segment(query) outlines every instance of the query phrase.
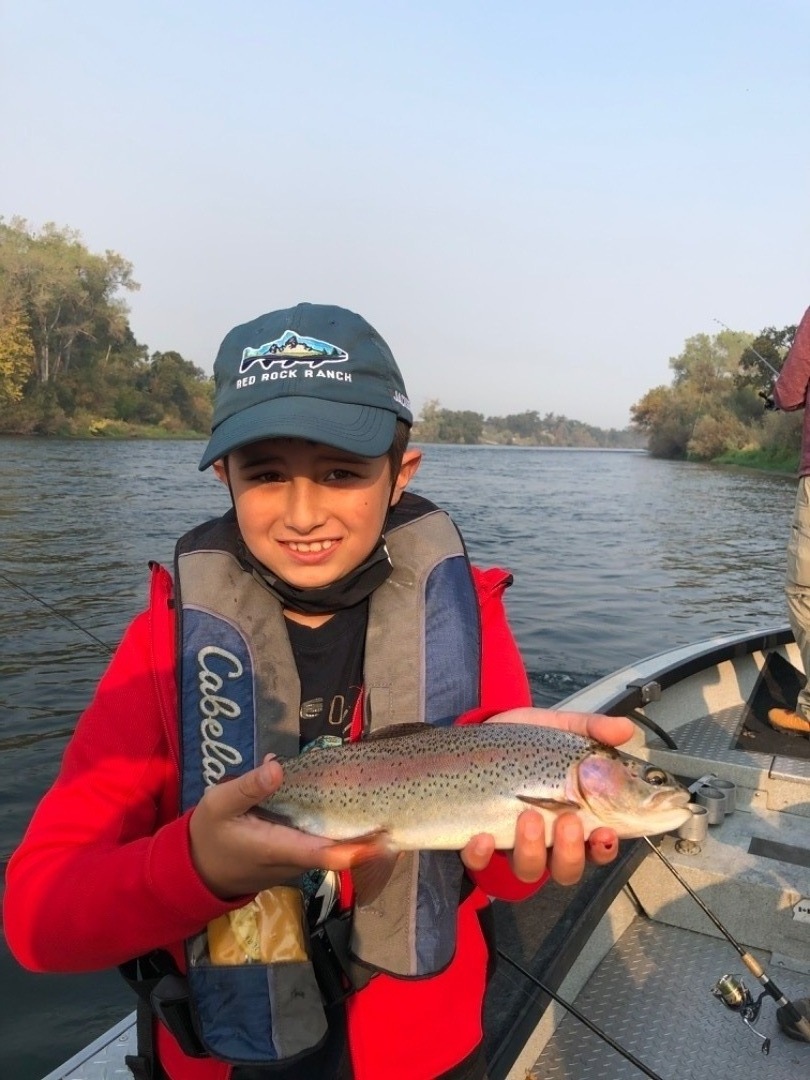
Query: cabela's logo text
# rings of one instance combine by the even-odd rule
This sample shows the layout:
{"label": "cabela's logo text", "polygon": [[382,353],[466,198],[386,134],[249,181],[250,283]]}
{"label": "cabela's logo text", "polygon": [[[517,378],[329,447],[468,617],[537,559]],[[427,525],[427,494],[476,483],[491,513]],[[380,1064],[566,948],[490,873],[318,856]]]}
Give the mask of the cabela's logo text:
{"label": "cabela's logo text", "polygon": [[220,693],[224,685],[224,677],[208,665],[211,658],[218,658],[224,662],[225,675],[229,679],[238,679],[243,673],[243,666],[239,659],[227,650],[214,646],[206,646],[198,652],[199,711],[201,716],[200,731],[203,782],[207,788],[217,783],[225,776],[227,768],[242,765],[243,757],[239,750],[222,739],[224,728],[222,719],[237,719],[242,713],[237,702]]}

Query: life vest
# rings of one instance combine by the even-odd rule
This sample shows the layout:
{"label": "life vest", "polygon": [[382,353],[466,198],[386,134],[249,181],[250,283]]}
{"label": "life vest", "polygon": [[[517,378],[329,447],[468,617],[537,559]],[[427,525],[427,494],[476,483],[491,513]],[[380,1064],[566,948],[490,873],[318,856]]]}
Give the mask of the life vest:
{"label": "life vest", "polygon": [[[253,768],[268,752],[284,758],[299,753],[300,685],[281,605],[241,557],[233,511],[193,530],[179,541],[175,555],[182,762],[181,797],[183,811],[195,806],[209,785]],[[363,734],[391,725],[418,722],[446,725],[479,703],[481,656],[479,610],[470,567],[461,537],[448,516],[426,501],[406,492],[397,509],[399,522],[385,534],[393,571],[370,598],[364,658]],[[223,965],[211,963],[208,935],[204,932],[187,942],[188,977],[195,1024],[204,1047],[212,1056],[239,1064],[289,1060],[317,1049],[328,1031],[322,998],[306,940],[303,959]],[[425,978],[443,969],[453,957],[463,868],[456,852],[414,852],[400,857],[390,880],[372,906],[353,910],[349,951],[365,968],[407,978]]]}

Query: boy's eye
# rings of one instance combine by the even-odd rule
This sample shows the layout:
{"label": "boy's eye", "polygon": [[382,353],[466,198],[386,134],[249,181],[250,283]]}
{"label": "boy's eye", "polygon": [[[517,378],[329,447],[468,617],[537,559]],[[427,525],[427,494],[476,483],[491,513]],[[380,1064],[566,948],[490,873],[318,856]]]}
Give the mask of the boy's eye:
{"label": "boy's eye", "polygon": [[328,479],[341,481],[342,480],[353,479],[357,477],[358,473],[347,468],[335,468],[330,470],[326,478]]}
{"label": "boy's eye", "polygon": [[282,478],[280,473],[270,470],[253,473],[249,473],[245,478],[249,483],[270,483],[279,482]]}

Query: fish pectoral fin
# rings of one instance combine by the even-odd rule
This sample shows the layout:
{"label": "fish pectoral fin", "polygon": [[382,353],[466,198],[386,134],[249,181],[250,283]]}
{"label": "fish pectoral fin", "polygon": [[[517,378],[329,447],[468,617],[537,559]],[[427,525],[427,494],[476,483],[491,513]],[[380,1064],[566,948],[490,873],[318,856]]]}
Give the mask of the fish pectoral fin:
{"label": "fish pectoral fin", "polygon": [[351,867],[351,875],[355,893],[355,902],[357,907],[366,907],[372,904],[380,894],[390,879],[400,853],[391,850],[380,853],[379,848],[376,853],[367,858],[361,857],[361,861]]}
{"label": "fish pectoral fin", "polygon": [[247,813],[256,817],[274,824],[282,825],[288,827],[295,828],[295,821],[289,816],[275,811],[260,804],[257,804],[249,809]]}
{"label": "fish pectoral fin", "polygon": [[580,804],[574,801],[559,799],[545,798],[518,794],[516,797],[522,802],[534,807],[545,809],[555,813],[562,813],[574,809],[578,809]]}

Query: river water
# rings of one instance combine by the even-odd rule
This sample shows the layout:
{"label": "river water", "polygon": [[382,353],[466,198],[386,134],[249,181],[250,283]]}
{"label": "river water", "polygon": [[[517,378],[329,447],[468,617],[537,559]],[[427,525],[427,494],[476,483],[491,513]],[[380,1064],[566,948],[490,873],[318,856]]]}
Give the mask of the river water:
{"label": "river water", "polygon": [[[508,566],[516,579],[507,596],[509,615],[530,675],[535,704],[549,705],[612,670],[671,647],[712,636],[787,621],[783,594],[784,554],[796,485],[790,477],[654,460],[637,452],[488,447],[429,446],[413,489],[449,509],[460,526],[476,564]],[[145,604],[148,560],[171,563],[174,539],[193,525],[226,509],[228,496],[211,475],[197,472],[202,442],[112,442],[0,439],[0,857],[4,866],[40,796],[51,783],[76,716],[87,701],[125,624]],[[116,974],[41,976],[21,971],[1,941],[0,1076],[37,1080],[133,1008],[133,1000]]]}

